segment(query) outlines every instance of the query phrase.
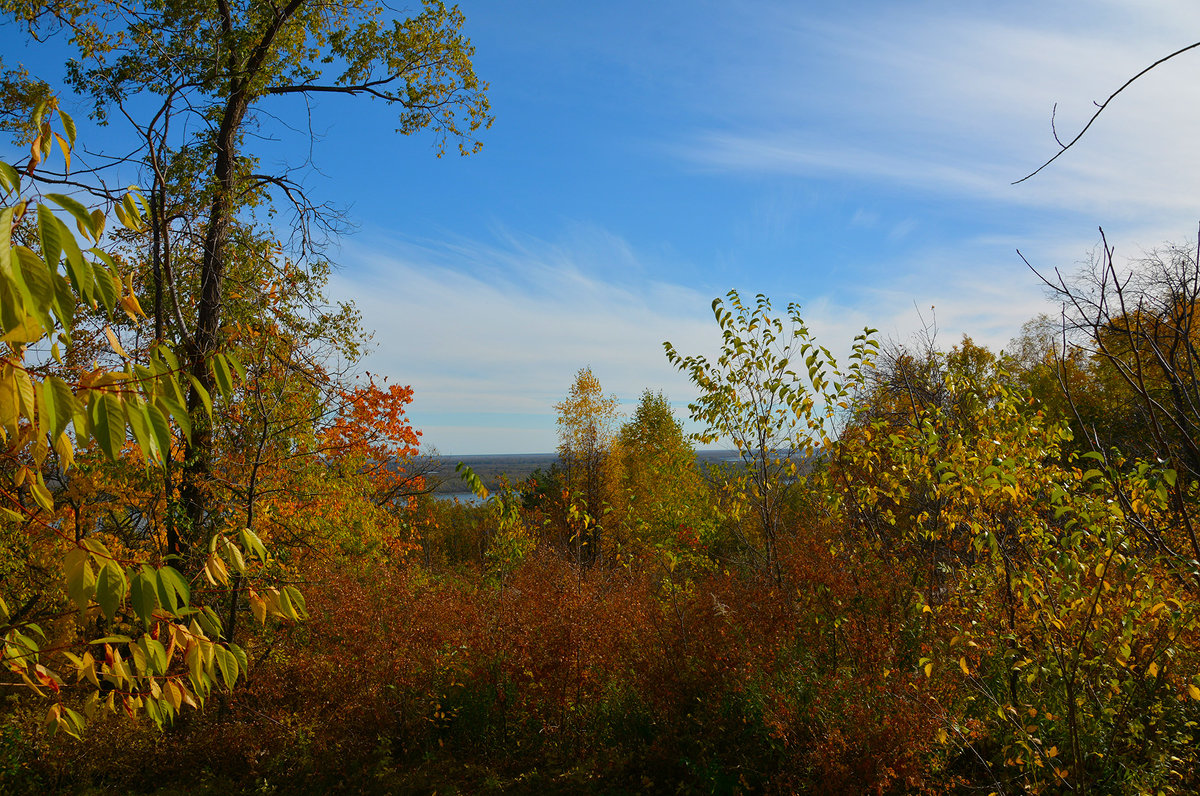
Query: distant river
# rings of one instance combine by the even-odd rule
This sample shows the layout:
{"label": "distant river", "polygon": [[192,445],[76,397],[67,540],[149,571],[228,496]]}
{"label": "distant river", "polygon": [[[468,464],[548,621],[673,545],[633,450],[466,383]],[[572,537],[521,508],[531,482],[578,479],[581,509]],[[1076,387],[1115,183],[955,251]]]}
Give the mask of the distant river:
{"label": "distant river", "polygon": [[435,492],[433,495],[434,499],[441,501],[452,501],[457,498],[461,503],[471,505],[481,505],[484,501],[479,496],[473,493],[457,493]]}

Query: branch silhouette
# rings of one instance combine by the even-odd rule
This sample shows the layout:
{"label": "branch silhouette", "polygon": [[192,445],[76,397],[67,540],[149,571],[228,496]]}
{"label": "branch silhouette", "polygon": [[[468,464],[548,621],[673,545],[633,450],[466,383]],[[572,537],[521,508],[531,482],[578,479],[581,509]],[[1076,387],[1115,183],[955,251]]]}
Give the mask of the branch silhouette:
{"label": "branch silhouette", "polygon": [[[1058,152],[1029,174],[1010,184],[1016,185],[1028,180],[1039,173],[1050,165],[1082,138],[1087,131],[1115,98],[1136,81],[1160,65],[1176,57],[1196,48],[1200,47],[1200,42],[1195,42],[1159,59],[1142,70],[1129,79],[1098,106],[1096,111],[1077,135],[1064,145],[1059,138],[1056,129],[1053,136],[1060,147]],[[1054,123],[1052,111],[1052,128]]]}

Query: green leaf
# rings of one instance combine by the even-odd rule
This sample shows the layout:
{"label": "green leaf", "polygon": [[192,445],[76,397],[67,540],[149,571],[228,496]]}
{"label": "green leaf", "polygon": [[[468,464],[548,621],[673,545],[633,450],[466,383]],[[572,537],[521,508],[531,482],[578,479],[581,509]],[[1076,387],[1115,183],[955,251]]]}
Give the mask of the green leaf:
{"label": "green leaf", "polygon": [[51,420],[51,437],[55,439],[66,429],[78,408],[78,402],[70,388],[62,379],[54,376],[49,376],[42,383],[43,400],[45,408]]}
{"label": "green leaf", "polygon": [[226,538],[220,537],[224,543],[225,549],[225,553],[229,560],[230,564],[238,574],[245,574],[245,564],[244,557],[241,550],[232,542]]}
{"label": "green leaf", "polygon": [[73,148],[76,140],[76,126],[71,116],[60,109],[58,112],[63,129],[67,136],[67,140]]}
{"label": "green leaf", "polygon": [[285,586],[281,591],[281,598],[287,596],[290,600],[294,616],[298,620],[307,619],[306,601],[299,589],[293,586]]}
{"label": "green leaf", "polygon": [[26,311],[38,318],[44,328],[51,329],[53,325],[48,313],[54,299],[54,291],[49,268],[36,253],[24,246],[16,246],[13,250],[16,255],[21,277],[26,287],[27,293],[33,304],[26,307]]}
{"label": "green leaf", "polygon": [[258,558],[260,562],[266,563],[267,555],[265,547],[258,536],[254,532],[248,528],[242,528],[239,532],[239,542],[243,550],[247,551]]}
{"label": "green leaf", "polygon": [[0,161],[0,186],[7,192],[20,194],[20,176],[17,170],[9,164]]}
{"label": "green leaf", "polygon": [[291,600],[287,586],[279,592],[278,598],[280,609],[280,613],[286,618],[295,621],[299,621],[299,615]]}
{"label": "green leaf", "polygon": [[143,702],[147,715],[151,718],[159,729],[162,729],[164,717],[158,703],[158,700],[151,698],[146,698]]}
{"label": "green leaf", "polygon": [[90,641],[89,644],[93,645],[97,645],[109,643],[117,644],[124,643],[133,643],[133,639],[131,637],[124,635],[110,635]]}
{"label": "green leaf", "polygon": [[63,333],[69,337],[72,332],[75,314],[78,302],[68,280],[55,271],[51,273],[51,280],[54,296],[53,310],[63,328]]}
{"label": "green leaf", "polygon": [[96,590],[96,577],[91,567],[89,552],[79,547],[74,547],[66,552],[64,559],[64,572],[68,595],[81,611],[86,608]]}
{"label": "green leaf", "polygon": [[214,657],[227,689],[232,691],[239,675],[238,662],[234,655],[227,649],[224,646],[218,645],[214,649]]}
{"label": "green leaf", "polygon": [[126,440],[125,427],[125,414],[120,401],[114,394],[102,393],[95,397],[91,415],[95,437],[102,450],[112,460],[116,460]]}
{"label": "green leaf", "polygon": [[246,370],[244,366],[234,354],[228,352],[225,356],[229,364],[236,372],[240,381],[245,384],[246,378]]}
{"label": "green leaf", "polygon": [[[20,278],[14,274],[11,258],[11,232],[13,216],[13,207],[0,208],[0,276],[10,280]],[[17,292],[23,292],[20,288]]]}
{"label": "green leaf", "polygon": [[90,305],[93,299],[93,291],[95,279],[95,274],[91,265],[85,261],[73,234],[69,231],[60,219],[53,217],[59,228],[59,237],[67,265],[66,272],[76,293],[82,300]]}
{"label": "green leaf", "polygon": [[147,635],[143,635],[137,643],[145,657],[147,662],[147,673],[153,675],[161,675],[166,673],[168,663],[165,649],[159,641]]}
{"label": "green leaf", "polygon": [[114,620],[119,609],[123,603],[128,586],[123,569],[114,562],[110,561],[101,568],[96,591],[97,600],[106,618],[110,621]]}
{"label": "green leaf", "polygon": [[133,580],[130,586],[130,600],[131,606],[136,615],[143,621],[144,625],[148,627],[154,612],[159,606],[157,591],[158,582],[154,570],[143,564],[141,571]]}
{"label": "green leaf", "polygon": [[153,435],[159,451],[164,459],[169,457],[172,439],[169,423],[167,419],[157,406],[148,404],[145,408],[149,422],[150,430]]}
{"label": "green leaf", "polygon": [[182,404],[173,398],[165,395],[160,397],[156,405],[160,412],[165,417],[168,415],[175,420],[186,438],[190,439],[191,435],[190,433],[191,429],[190,416]]}
{"label": "green leaf", "polygon": [[90,552],[98,564],[102,566],[105,561],[113,560],[113,557],[101,540],[95,537],[87,537],[81,543],[84,548]]}
{"label": "green leaf", "polygon": [[69,212],[76,220],[91,236],[93,240],[98,240],[99,235],[92,214],[79,202],[71,197],[60,194],[47,194],[46,198]]}
{"label": "green leaf", "polygon": [[210,418],[212,415],[212,405],[211,398],[208,392],[197,378],[189,372],[188,377],[196,393],[200,398],[206,413]]}
{"label": "green leaf", "polygon": [[111,273],[102,262],[92,262],[91,266],[94,278],[94,284],[100,302],[105,308],[108,313],[112,312],[119,298],[118,288]]}
{"label": "green leaf", "polygon": [[37,207],[38,225],[44,260],[47,266],[52,269],[56,268],[62,253],[63,247],[59,225],[58,221],[46,205],[42,204]]}
{"label": "green leaf", "polygon": [[197,615],[197,619],[204,632],[210,636],[215,637],[222,635],[223,629],[221,620],[212,607],[205,605]]}
{"label": "green leaf", "polygon": [[177,358],[171,348],[165,344],[158,344],[153,347],[153,352],[167,364],[172,371],[178,372],[180,369],[180,364]]}
{"label": "green leaf", "polygon": [[248,668],[248,657],[245,651],[239,646],[229,642],[228,648],[235,658],[241,671],[245,672]]}
{"label": "green leaf", "polygon": [[127,403],[129,426],[142,454],[143,459],[147,461],[156,461],[160,459],[156,438],[151,434],[150,423],[145,404],[140,405]]}
{"label": "green leaf", "polygon": [[179,613],[180,608],[187,608],[190,596],[190,590],[186,581],[178,571],[168,565],[160,568],[157,573],[157,587],[161,604],[175,614]]}
{"label": "green leaf", "polygon": [[219,353],[215,353],[210,360],[210,371],[219,390],[221,395],[228,401],[233,394],[233,385],[232,378],[229,366],[224,356]]}

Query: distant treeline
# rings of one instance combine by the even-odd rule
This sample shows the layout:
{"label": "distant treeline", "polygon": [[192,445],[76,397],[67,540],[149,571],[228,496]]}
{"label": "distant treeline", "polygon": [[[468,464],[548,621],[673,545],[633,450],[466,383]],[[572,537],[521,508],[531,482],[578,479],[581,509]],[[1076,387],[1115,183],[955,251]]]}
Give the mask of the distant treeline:
{"label": "distant treeline", "polygon": [[[438,482],[433,491],[437,493],[462,494],[470,491],[468,485],[458,476],[455,468],[460,461],[471,468],[489,490],[495,490],[500,484],[502,477],[506,477],[511,484],[524,481],[537,470],[547,471],[560,461],[557,453],[532,453],[528,454],[507,454],[433,457],[428,477],[431,482]],[[697,463],[703,468],[738,458],[736,450],[705,450],[696,452]]]}

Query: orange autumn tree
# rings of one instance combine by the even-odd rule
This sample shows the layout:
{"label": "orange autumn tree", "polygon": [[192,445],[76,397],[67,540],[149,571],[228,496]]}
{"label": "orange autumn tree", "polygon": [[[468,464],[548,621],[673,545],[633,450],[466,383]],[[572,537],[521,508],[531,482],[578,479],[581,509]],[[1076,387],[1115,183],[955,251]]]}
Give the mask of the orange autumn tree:
{"label": "orange autumn tree", "polygon": [[320,433],[320,448],[329,472],[335,476],[340,486],[337,497],[340,501],[359,500],[365,513],[374,515],[373,523],[382,533],[382,538],[375,540],[383,543],[395,554],[404,555],[416,545],[408,518],[415,507],[415,498],[426,491],[425,477],[413,463],[419,452],[421,432],[414,429],[404,409],[412,400],[412,387],[377,382],[374,374],[366,373],[366,383],[337,390],[339,409],[331,424]]}
{"label": "orange autumn tree", "polygon": [[330,364],[356,360],[361,334],[353,308],[330,306],[324,296],[324,271],[311,266],[303,268],[282,255],[279,246],[268,241],[249,241],[249,256],[237,260],[241,282],[255,286],[230,299],[231,314],[236,320],[224,332],[246,366],[247,379],[221,408],[222,424],[214,430],[214,457],[220,477],[210,480],[210,501],[221,511],[222,522],[251,527],[263,537],[291,549],[318,544],[307,515],[320,514],[325,494],[334,490],[323,473],[321,431],[336,416],[339,391],[346,378]]}

